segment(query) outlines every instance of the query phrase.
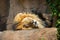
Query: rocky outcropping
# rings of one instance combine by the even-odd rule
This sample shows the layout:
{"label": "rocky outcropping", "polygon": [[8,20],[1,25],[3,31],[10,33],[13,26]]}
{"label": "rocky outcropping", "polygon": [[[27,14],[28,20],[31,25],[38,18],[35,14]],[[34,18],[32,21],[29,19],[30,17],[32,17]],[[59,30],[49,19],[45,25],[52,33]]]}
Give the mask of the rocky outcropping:
{"label": "rocky outcropping", "polygon": [[26,30],[13,31],[8,31],[0,32],[0,40],[57,40],[57,35],[56,37],[57,32],[56,28],[46,28],[42,29],[38,29]]}

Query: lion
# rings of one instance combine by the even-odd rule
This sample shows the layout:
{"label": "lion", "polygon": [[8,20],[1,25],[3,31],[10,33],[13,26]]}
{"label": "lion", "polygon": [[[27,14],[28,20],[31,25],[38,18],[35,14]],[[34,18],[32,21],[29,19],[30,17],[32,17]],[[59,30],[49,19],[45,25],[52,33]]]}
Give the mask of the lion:
{"label": "lion", "polygon": [[22,12],[24,13],[18,13],[15,17],[13,21],[14,25],[13,28],[16,30],[22,30],[31,29],[40,28],[44,28],[44,23],[38,16],[38,15],[32,13],[26,12]]}

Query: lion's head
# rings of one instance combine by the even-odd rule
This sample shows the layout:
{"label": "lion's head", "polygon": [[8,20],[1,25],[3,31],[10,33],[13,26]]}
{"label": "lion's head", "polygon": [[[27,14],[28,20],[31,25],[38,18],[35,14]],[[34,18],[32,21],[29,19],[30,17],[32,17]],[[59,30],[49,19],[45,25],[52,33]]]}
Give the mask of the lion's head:
{"label": "lion's head", "polygon": [[22,30],[29,29],[40,28],[44,28],[43,24],[44,24],[42,20],[40,19],[39,18],[37,15],[29,13],[20,13],[16,15],[14,19],[14,24],[16,24],[13,28],[15,27],[16,31],[18,29],[24,29]]}

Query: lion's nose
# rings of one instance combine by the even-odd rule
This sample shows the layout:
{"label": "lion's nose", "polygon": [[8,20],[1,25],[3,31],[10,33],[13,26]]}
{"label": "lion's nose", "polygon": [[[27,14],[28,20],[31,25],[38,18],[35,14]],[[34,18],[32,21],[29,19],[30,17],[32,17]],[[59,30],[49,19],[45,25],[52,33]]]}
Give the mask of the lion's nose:
{"label": "lion's nose", "polygon": [[37,22],[33,20],[33,22],[32,22],[34,26],[34,28],[38,28],[38,26]]}
{"label": "lion's nose", "polygon": [[33,22],[32,20],[33,25],[37,25],[37,22],[33,20]]}
{"label": "lion's nose", "polygon": [[34,25],[38,24],[36,23],[38,22],[33,22]]}

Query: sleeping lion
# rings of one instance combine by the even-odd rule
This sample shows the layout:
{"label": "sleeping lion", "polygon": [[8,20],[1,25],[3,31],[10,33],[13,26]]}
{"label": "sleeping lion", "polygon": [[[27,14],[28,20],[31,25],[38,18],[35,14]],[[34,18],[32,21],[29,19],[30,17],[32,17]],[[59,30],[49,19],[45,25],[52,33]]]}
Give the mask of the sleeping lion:
{"label": "sleeping lion", "polygon": [[40,28],[44,28],[44,22],[40,19],[39,18],[37,15],[27,12],[28,13],[24,12],[23,13],[19,13],[15,16],[14,20],[13,24],[14,22],[13,27],[13,29],[16,30],[20,30],[33,29]]}

